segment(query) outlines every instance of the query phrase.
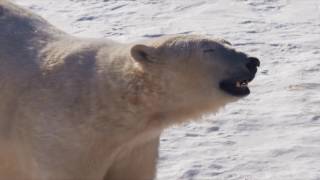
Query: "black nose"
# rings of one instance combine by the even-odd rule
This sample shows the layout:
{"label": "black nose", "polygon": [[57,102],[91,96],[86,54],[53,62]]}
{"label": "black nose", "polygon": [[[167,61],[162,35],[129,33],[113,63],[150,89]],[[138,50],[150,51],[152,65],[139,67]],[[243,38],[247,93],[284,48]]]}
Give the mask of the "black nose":
{"label": "black nose", "polygon": [[257,72],[257,67],[261,66],[260,65],[260,62],[258,58],[253,57],[249,57],[248,59],[249,61],[246,65],[250,72],[254,74]]}

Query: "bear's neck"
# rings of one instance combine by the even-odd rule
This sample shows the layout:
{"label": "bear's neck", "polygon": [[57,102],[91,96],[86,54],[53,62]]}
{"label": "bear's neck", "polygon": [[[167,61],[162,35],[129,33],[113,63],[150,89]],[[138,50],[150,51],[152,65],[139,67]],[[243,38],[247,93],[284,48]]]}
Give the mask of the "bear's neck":
{"label": "bear's neck", "polygon": [[[173,124],[184,122],[199,117],[204,111],[208,111],[208,106],[204,104],[184,105],[173,98],[174,94],[168,86],[168,79],[163,79],[160,72],[147,72],[136,62],[128,55],[124,56],[111,57],[108,55],[103,55],[100,57],[110,57],[110,61],[106,62],[104,59],[105,66],[106,72],[99,84],[101,94],[97,97],[104,97],[98,100],[102,102],[101,112],[102,116],[107,116],[103,119],[113,119],[109,120],[120,124],[127,131],[133,127],[137,127],[136,129],[132,129],[132,133],[141,132],[145,130],[160,132],[163,129]],[[105,110],[110,108],[112,105],[111,109],[121,109],[123,113],[117,114],[117,117],[109,117],[109,114],[115,114]],[[122,52],[117,52],[113,54],[129,54]],[[127,124],[118,123],[125,120]],[[126,51],[128,49],[122,49],[118,51]],[[108,75],[112,73],[112,77]],[[106,105],[109,107],[104,108]]]}
{"label": "bear's neck", "polygon": [[148,73],[136,68],[133,66],[132,70],[133,74],[130,85],[128,89],[128,104],[131,104],[133,108],[136,108],[139,114],[143,114],[146,121],[149,129],[158,129],[162,130],[167,127],[174,124],[184,123],[192,120],[197,119],[207,113],[212,112],[218,111],[220,107],[212,103],[205,100],[193,99],[192,98],[188,99],[188,103],[185,103],[185,100],[177,100],[176,94],[181,92],[173,92],[175,88],[169,87],[171,83],[167,83],[171,80],[160,76],[157,74],[163,74],[160,72],[156,72]]}
{"label": "bear's neck", "polygon": [[173,124],[182,123],[198,117],[204,113],[205,111],[209,111],[209,105],[203,104],[186,105],[175,101],[173,97],[175,93],[172,93],[168,84],[168,82],[171,80],[161,76],[162,72],[154,72],[158,70],[153,70],[153,72],[145,72],[141,66],[133,60],[124,63],[122,72],[125,72],[123,79],[129,80],[118,91],[124,90],[120,93],[125,95],[123,97],[125,102],[122,104],[127,104],[127,109],[129,109],[136,114],[140,121],[147,121],[147,129],[154,129],[161,130]]}

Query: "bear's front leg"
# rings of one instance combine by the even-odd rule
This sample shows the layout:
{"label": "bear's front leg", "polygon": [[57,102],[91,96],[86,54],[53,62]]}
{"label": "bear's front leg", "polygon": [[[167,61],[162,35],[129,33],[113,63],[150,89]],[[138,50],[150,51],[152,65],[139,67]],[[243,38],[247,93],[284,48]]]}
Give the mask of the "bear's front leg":
{"label": "bear's front leg", "polygon": [[[17,157],[23,166],[22,171],[26,177],[22,179],[31,180],[102,180],[105,174],[105,170],[110,166],[110,162],[112,162],[112,153],[115,150],[110,146],[103,146],[103,142],[109,141],[108,139],[100,138],[89,133],[92,135],[86,137],[79,133],[75,133],[68,130],[64,131],[54,129],[60,133],[47,132],[50,130],[45,130],[41,132],[28,131],[32,136],[25,135],[25,141],[20,143],[20,145]],[[11,177],[0,177],[0,179],[11,179]],[[96,141],[100,139],[102,141]]]}
{"label": "bear's front leg", "polygon": [[108,170],[104,179],[105,180],[154,180],[156,173],[156,167],[158,156],[159,141],[159,137],[151,140],[143,144],[136,147],[129,151],[125,151],[124,154],[119,155],[118,157]]}

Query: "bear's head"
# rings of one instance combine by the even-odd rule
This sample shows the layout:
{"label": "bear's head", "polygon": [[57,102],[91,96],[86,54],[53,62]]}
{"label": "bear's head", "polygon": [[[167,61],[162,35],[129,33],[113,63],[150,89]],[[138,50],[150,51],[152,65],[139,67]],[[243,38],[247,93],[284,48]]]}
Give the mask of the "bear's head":
{"label": "bear's head", "polygon": [[213,39],[191,35],[185,36],[173,36],[163,37],[143,43],[133,45],[131,49],[131,55],[136,62],[141,65],[143,71],[153,77],[154,83],[159,84],[165,99],[163,105],[168,108],[177,109],[184,111],[192,111],[197,108],[200,111],[213,111],[229,102],[234,101],[242,97],[249,95],[250,91],[247,84],[254,79],[258,67],[260,63],[258,59],[247,55],[232,48],[230,43],[221,39]]}

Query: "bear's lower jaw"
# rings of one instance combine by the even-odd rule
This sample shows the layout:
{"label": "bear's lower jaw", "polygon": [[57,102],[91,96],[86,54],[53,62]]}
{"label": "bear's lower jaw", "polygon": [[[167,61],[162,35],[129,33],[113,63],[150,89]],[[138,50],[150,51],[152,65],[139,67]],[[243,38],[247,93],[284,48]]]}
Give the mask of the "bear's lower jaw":
{"label": "bear's lower jaw", "polygon": [[249,80],[236,81],[234,80],[223,80],[225,81],[221,81],[219,85],[220,89],[229,94],[233,96],[240,97],[246,96],[250,94],[250,90],[247,85],[248,85]]}

